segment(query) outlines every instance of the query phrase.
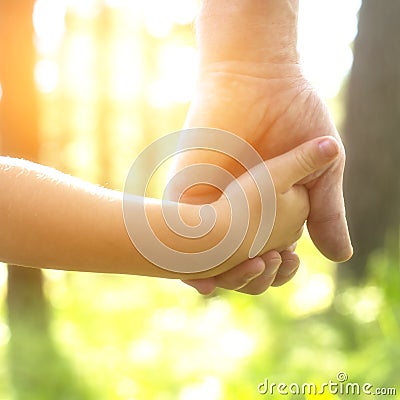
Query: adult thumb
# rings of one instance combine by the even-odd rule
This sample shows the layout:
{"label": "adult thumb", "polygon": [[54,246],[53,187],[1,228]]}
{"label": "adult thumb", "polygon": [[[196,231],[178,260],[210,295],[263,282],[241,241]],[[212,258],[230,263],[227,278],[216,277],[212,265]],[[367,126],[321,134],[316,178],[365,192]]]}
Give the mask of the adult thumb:
{"label": "adult thumb", "polygon": [[274,179],[274,182],[280,192],[284,192],[290,189],[295,184],[326,166],[336,159],[339,154],[339,143],[331,136],[317,138],[304,143],[284,154],[268,161],[267,165],[271,173],[272,177],[279,177],[279,179]]}

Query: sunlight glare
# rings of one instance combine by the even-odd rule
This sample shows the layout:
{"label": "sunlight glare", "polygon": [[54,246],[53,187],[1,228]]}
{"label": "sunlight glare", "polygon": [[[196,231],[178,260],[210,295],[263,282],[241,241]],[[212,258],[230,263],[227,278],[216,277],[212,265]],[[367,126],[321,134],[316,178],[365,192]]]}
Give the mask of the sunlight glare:
{"label": "sunlight glare", "polygon": [[99,13],[102,6],[100,0],[67,0],[68,4],[68,9],[78,16],[83,19],[94,19]]}
{"label": "sunlight glare", "polygon": [[170,9],[174,11],[173,14],[173,18],[174,22],[178,24],[185,25],[189,24],[193,22],[197,14],[198,8],[198,0],[173,0],[169,2],[170,4]]}
{"label": "sunlight glare", "polygon": [[213,376],[209,376],[204,379],[201,383],[190,385],[183,388],[179,397],[179,400],[205,400],[203,399],[212,400],[217,400],[222,399],[222,385],[219,379]]}
{"label": "sunlight glare", "polygon": [[119,396],[123,399],[131,399],[136,398],[137,390],[137,385],[131,378],[127,377],[123,377],[118,383],[116,391]]}
{"label": "sunlight glare", "polygon": [[143,4],[144,8],[143,12],[144,14],[144,19],[147,30],[153,37],[160,38],[166,37],[170,32],[174,24],[186,25],[193,22],[197,12],[198,4],[197,0],[171,0],[167,2],[164,0],[148,0]]}
{"label": "sunlight glare", "polygon": [[8,273],[7,272],[7,265],[4,263],[0,262],[0,290],[6,286]]}
{"label": "sunlight glare", "polygon": [[123,0],[104,0],[105,5],[110,8],[120,8],[125,5]]}
{"label": "sunlight glare", "polygon": [[334,282],[331,276],[323,273],[311,274],[307,276],[303,276],[303,280],[296,290],[292,294],[289,300],[289,305],[292,312],[296,315],[306,315],[326,309],[332,304],[334,297]]}
{"label": "sunlight glare", "polygon": [[160,38],[164,37],[168,35],[173,25],[173,20],[171,17],[171,5],[169,1],[161,0],[148,0],[143,4],[144,10],[144,22],[146,27],[149,34],[156,38]]}
{"label": "sunlight glare", "polygon": [[94,46],[93,42],[94,38],[90,35],[80,35],[76,34],[70,38],[68,45],[66,61],[63,67],[65,71],[64,83],[66,91],[72,95],[70,96],[78,96],[82,98],[89,98],[96,94],[94,78]]}
{"label": "sunlight glare", "polygon": [[151,84],[148,91],[148,96],[150,104],[157,108],[161,108],[173,103],[185,103],[189,102],[193,94],[197,74],[198,58],[198,53],[193,47],[185,46],[176,46],[171,45],[164,46],[160,52],[159,59],[160,68],[162,72],[160,79]]}
{"label": "sunlight glare", "polygon": [[59,46],[64,35],[65,29],[66,1],[62,0],[57,1],[47,0],[37,0],[34,6],[33,15],[33,23],[35,31],[37,37],[36,44],[39,52],[44,54],[55,52]]}
{"label": "sunlight glare", "polygon": [[383,301],[382,289],[375,287],[368,287],[363,290],[362,295],[359,300],[355,305],[354,310],[354,315],[360,323],[367,323],[372,322],[376,320],[382,307]]}
{"label": "sunlight glare", "polygon": [[3,346],[7,345],[11,336],[10,330],[8,325],[5,323],[0,321],[0,347]]}
{"label": "sunlight glare", "polygon": [[226,301],[220,299],[210,303],[207,311],[204,315],[204,322],[203,320],[204,331],[199,330],[200,334],[210,335],[209,325],[213,326],[215,330],[215,334],[210,336],[210,339],[213,343],[212,348],[219,348],[218,357],[225,359],[229,359],[236,360],[244,358],[250,355],[253,351],[255,347],[255,339],[243,330],[238,329],[232,326],[232,319],[233,311],[231,305]]}
{"label": "sunlight glare", "polygon": [[47,94],[52,92],[57,88],[59,80],[59,74],[58,67],[57,63],[51,60],[41,60],[36,63],[34,74],[36,85],[39,91],[43,93],[47,93]]}
{"label": "sunlight glare", "polygon": [[131,100],[139,95],[141,84],[141,74],[140,61],[136,55],[134,44],[131,39],[123,40],[118,38],[113,44],[110,56],[112,74],[111,75],[111,92],[113,97],[118,100]]}
{"label": "sunlight glare", "polygon": [[132,343],[128,352],[130,359],[136,363],[147,363],[151,364],[158,356],[162,350],[159,345],[155,340],[151,340],[147,338],[144,338],[139,340]]}
{"label": "sunlight glare", "polygon": [[169,308],[155,313],[152,318],[152,323],[156,329],[165,332],[167,331],[174,332],[182,330],[185,327],[186,315],[183,310],[177,307],[172,307],[174,308]]}
{"label": "sunlight glare", "polygon": [[361,0],[338,0],[334,2],[329,0],[303,0],[300,2],[298,47],[305,74],[316,87],[324,98],[333,98],[339,91],[344,77],[348,74],[353,62],[353,54],[350,46],[357,33],[357,14],[361,4]]}
{"label": "sunlight glare", "polygon": [[65,279],[67,272],[63,270],[45,269],[41,272],[43,272],[43,274],[46,278],[46,280],[48,280],[52,282],[59,282]]}
{"label": "sunlight glare", "polygon": [[221,354],[236,360],[245,358],[249,356],[253,353],[256,344],[252,337],[246,333],[238,329],[233,328],[220,333],[218,347]]}
{"label": "sunlight glare", "polygon": [[349,288],[344,292],[337,296],[335,303],[336,310],[343,315],[347,315],[352,314],[355,319],[360,323],[367,323],[375,321],[378,317],[384,303],[384,296],[381,288],[370,286],[363,288]]}

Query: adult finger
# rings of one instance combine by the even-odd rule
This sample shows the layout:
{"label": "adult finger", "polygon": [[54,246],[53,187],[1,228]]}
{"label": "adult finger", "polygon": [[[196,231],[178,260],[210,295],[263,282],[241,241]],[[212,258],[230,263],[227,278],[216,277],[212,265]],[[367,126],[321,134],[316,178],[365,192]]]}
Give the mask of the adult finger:
{"label": "adult finger", "polygon": [[[255,279],[258,275],[262,274],[266,266],[265,263],[261,257],[257,257],[245,261],[230,270],[214,277],[198,279],[183,280],[183,282],[193,287],[201,294],[206,295],[210,294],[218,287],[231,290],[235,290],[245,285],[253,279]],[[271,250],[272,257],[278,258],[280,263],[281,259],[279,253]]]}
{"label": "adult finger", "polygon": [[335,163],[321,176],[315,182],[309,191],[310,203],[310,212],[307,224],[310,235],[317,248],[329,259],[336,262],[343,262],[352,257],[353,250],[346,220],[342,186],[343,178],[344,158],[343,161]]}
{"label": "adult finger", "polygon": [[[255,258],[247,260],[232,269],[221,274],[215,277],[216,286],[224,289],[233,290],[237,290],[244,286],[264,272],[266,266],[265,263],[261,257],[255,257]],[[280,264],[280,258],[279,253],[276,252],[279,259]]]}
{"label": "adult finger", "polygon": [[282,263],[271,286],[276,287],[281,286],[289,281],[293,278],[296,273],[298,269],[300,264],[300,260],[297,254],[293,252],[289,251],[285,251],[281,253]]}
{"label": "adult finger", "polygon": [[264,254],[260,257],[264,260],[266,266],[264,272],[248,283],[237,291],[242,293],[254,295],[258,295],[264,293],[271,285],[274,281],[282,261],[281,256],[278,252],[274,251],[269,252]]}

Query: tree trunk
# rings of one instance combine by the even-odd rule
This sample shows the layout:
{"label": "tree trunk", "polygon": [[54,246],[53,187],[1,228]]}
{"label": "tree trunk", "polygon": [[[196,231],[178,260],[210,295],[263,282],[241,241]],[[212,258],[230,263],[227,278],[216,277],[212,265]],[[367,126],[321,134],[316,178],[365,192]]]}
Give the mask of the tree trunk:
{"label": "tree trunk", "polygon": [[345,139],[347,151],[347,167],[345,191],[351,233],[355,251],[354,256],[347,267],[341,269],[342,277],[358,279],[364,276],[368,257],[373,251],[382,247],[388,235],[396,235],[398,244],[400,216],[400,179],[399,175],[400,143],[400,27],[398,20],[400,13],[400,2],[396,0],[377,1],[373,0],[364,0],[359,14],[359,29],[354,48],[354,64],[350,77],[348,91],[347,116],[345,126]]}
{"label": "tree trunk", "polygon": [[[35,51],[33,43],[33,33],[32,14],[34,1],[13,1],[1,0],[0,5],[0,79],[2,86],[3,96],[0,105],[1,151],[4,155],[38,161],[39,155],[39,145],[37,103],[33,74],[35,62]],[[10,366],[11,376],[14,382],[23,385],[26,380],[26,375],[21,367],[25,361],[21,344],[21,333],[25,329],[25,340],[28,330],[33,336],[48,335],[48,310],[43,290],[43,278],[40,270],[30,269],[9,265],[8,270],[7,310],[10,329],[12,336],[10,344]]]}
{"label": "tree trunk", "polygon": [[[71,368],[69,362],[60,355],[51,335],[49,327],[50,311],[43,289],[43,276],[41,270],[9,265],[8,272],[7,309],[11,338],[9,345],[9,369],[14,391],[14,397],[19,400],[54,399],[91,399],[92,396],[85,383]],[[0,0],[0,81],[2,85],[3,96],[0,105],[0,120],[1,154],[28,159],[34,161],[39,161],[39,143],[38,101],[34,80],[34,68],[36,60],[36,54],[33,41],[34,35],[32,16],[35,0],[20,0],[16,1]]]}
{"label": "tree trunk", "polygon": [[[39,155],[39,147],[37,103],[33,74],[35,59],[35,51],[33,43],[33,36],[32,13],[34,1],[4,1],[0,2],[0,80],[2,84],[3,97],[0,106],[1,148],[1,152],[8,156],[24,158],[34,161],[38,161]],[[15,317],[33,316],[30,311],[33,306],[36,310],[35,317],[42,318],[45,313],[45,302],[42,287],[42,275],[40,270],[30,270],[16,266],[9,266],[8,275],[8,310],[11,326]]]}

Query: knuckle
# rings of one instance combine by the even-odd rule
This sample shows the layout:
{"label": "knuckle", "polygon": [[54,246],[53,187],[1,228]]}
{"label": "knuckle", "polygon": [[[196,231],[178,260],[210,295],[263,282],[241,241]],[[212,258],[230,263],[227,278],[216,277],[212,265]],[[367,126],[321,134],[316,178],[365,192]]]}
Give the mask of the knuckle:
{"label": "knuckle", "polygon": [[345,218],[345,213],[342,211],[334,213],[329,213],[318,218],[308,218],[308,222],[314,223],[315,224],[319,224],[334,223],[339,221]]}
{"label": "knuckle", "polygon": [[303,171],[307,173],[312,173],[314,170],[314,165],[315,165],[314,161],[309,155],[305,153],[305,151],[301,149],[302,150],[297,151],[295,155],[296,156],[296,160],[298,164]]}

